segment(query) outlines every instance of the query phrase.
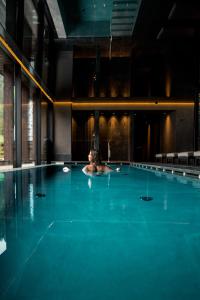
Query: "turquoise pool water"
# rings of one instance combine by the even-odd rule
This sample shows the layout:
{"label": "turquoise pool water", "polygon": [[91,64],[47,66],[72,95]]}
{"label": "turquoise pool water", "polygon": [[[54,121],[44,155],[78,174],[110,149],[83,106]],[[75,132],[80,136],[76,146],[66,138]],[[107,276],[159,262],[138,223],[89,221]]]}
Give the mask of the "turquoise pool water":
{"label": "turquoise pool water", "polygon": [[[55,300],[134,300],[169,300],[200,299],[200,183],[196,180],[190,180],[186,178],[142,170],[127,166],[123,166],[120,173],[115,172],[109,175],[88,177],[81,172],[81,166],[73,167],[71,173],[63,173],[61,165],[0,174],[0,299]],[[145,201],[140,197],[151,197],[151,201]]]}

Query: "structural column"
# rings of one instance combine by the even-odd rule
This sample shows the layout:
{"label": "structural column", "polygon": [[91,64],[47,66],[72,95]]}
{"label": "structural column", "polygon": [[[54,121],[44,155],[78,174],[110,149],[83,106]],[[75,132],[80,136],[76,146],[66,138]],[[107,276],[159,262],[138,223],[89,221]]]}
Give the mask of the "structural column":
{"label": "structural column", "polygon": [[134,151],[135,145],[134,141],[135,139],[135,113],[131,112],[130,115],[130,142],[128,146],[129,148],[129,155],[128,159],[131,161],[133,161],[135,158],[135,154],[134,156],[135,149]]}
{"label": "structural column", "polygon": [[94,131],[94,136],[95,134],[94,139],[94,149],[98,151],[99,151],[99,111],[95,111],[95,116]]}
{"label": "structural column", "polygon": [[54,159],[57,161],[71,161],[71,160],[72,152],[71,154],[72,149],[71,144],[72,146],[72,108],[70,102],[69,104],[63,103],[59,102],[61,103],[55,103],[54,106],[54,125],[55,123],[54,132]]}
{"label": "structural column", "polygon": [[14,68],[14,82],[15,86],[14,99],[14,152],[13,159],[14,157],[13,166],[16,167],[21,167],[22,159],[22,121],[21,123],[22,117],[22,97],[21,78],[21,69],[19,65],[15,65]]}
{"label": "structural column", "polygon": [[[36,57],[36,71],[40,78],[42,78],[43,68],[43,60],[44,40],[44,1],[40,0],[38,4],[38,11],[39,23],[37,41],[38,39],[38,49]],[[35,120],[35,164],[40,166],[41,162],[41,93],[37,88],[35,95],[34,96],[35,112],[34,116]]]}
{"label": "structural column", "polygon": [[127,115],[127,137],[128,141],[127,146],[127,157],[126,159],[130,162],[134,161],[135,156],[134,158],[135,150],[134,152],[135,144],[135,118],[136,114],[135,113],[131,111],[129,115],[128,117]]}
{"label": "structural column", "polygon": [[21,50],[22,50],[23,42],[23,33],[24,13],[24,0],[6,0],[6,30],[9,34],[15,41],[20,49]]}
{"label": "structural column", "polygon": [[200,123],[199,117],[199,113],[200,97],[200,90],[198,89],[197,88],[194,102],[194,150],[200,150],[198,149],[199,147],[199,121]]}
{"label": "structural column", "polygon": [[194,49],[196,50],[195,55],[196,53],[196,67],[197,65],[196,74],[196,88],[194,102],[194,150],[199,150],[200,145],[199,144],[199,138],[200,140],[199,134],[200,134],[199,130],[200,122],[200,118],[199,113],[200,113],[199,109],[200,101],[200,53],[199,55],[200,47],[200,43],[199,41],[200,33],[197,29],[195,37],[195,45]]}
{"label": "structural column", "polygon": [[35,108],[34,118],[35,130],[34,135],[35,139],[35,163],[36,165],[40,165],[41,163],[41,94],[40,90],[37,89],[35,92],[34,96],[33,96]]}
{"label": "structural column", "polygon": [[40,78],[42,78],[43,68],[43,64],[44,40],[44,1],[42,0],[40,0],[38,4],[38,13],[39,23],[37,41],[38,39],[38,49],[36,57],[36,71]]}
{"label": "structural column", "polygon": [[54,124],[53,119],[53,105],[52,103],[48,103],[47,114],[47,163],[51,163],[52,160],[54,160],[53,153],[54,146],[53,141],[54,134],[53,125]]}
{"label": "structural column", "polygon": [[[21,121],[22,117],[22,107],[21,109],[22,101],[21,75],[22,76],[21,68],[18,64],[14,64],[14,123],[14,136],[13,167],[21,167],[22,159],[22,125]],[[6,3],[6,29],[7,31],[15,41],[20,49],[21,51],[23,47],[23,42],[24,8],[24,0],[17,0],[15,1],[11,0],[7,0]]]}
{"label": "structural column", "polygon": [[4,144],[3,148],[4,158],[5,162],[9,164],[13,164],[13,130],[14,126],[13,113],[13,97],[14,93],[13,90],[14,82],[13,73],[13,69],[12,67],[10,71],[10,64],[5,64],[4,67],[4,73],[3,71],[4,77],[4,92],[3,113],[4,119],[3,117],[4,123],[3,127],[4,135]]}

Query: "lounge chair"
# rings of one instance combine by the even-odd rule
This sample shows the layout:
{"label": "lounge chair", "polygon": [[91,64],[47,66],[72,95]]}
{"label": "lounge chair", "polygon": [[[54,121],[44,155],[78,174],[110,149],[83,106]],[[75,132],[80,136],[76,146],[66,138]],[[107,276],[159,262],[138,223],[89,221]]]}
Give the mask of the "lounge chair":
{"label": "lounge chair", "polygon": [[156,163],[157,161],[163,163],[166,157],[166,154],[164,153],[158,153],[160,154],[156,154],[155,157]]}
{"label": "lounge chair", "polygon": [[174,164],[177,157],[178,157],[177,154],[178,153],[167,153],[166,155],[166,159],[167,163],[170,162],[172,162]]}
{"label": "lounge chair", "polygon": [[195,164],[196,166],[198,162],[198,161],[200,158],[200,151],[194,151],[193,153]]}
{"label": "lounge chair", "polygon": [[193,152],[182,152],[178,153],[178,163],[180,163],[182,161],[186,161],[187,164],[189,164],[189,161],[192,157],[193,159]]}

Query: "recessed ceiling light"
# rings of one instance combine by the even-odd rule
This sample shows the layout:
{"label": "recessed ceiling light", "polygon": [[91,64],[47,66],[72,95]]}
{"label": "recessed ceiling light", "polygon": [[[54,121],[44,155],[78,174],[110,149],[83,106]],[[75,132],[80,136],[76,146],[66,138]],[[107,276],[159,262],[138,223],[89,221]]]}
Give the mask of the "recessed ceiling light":
{"label": "recessed ceiling light", "polygon": [[106,4],[104,2],[103,6],[106,7]]}
{"label": "recessed ceiling light", "polygon": [[96,8],[96,4],[94,4],[94,8]]}

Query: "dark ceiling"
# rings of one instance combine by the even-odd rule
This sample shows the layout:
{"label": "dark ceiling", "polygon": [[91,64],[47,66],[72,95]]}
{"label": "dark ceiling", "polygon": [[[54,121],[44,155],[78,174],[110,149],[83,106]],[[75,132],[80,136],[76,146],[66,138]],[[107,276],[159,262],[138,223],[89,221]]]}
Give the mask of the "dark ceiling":
{"label": "dark ceiling", "polygon": [[61,42],[75,46],[78,50],[75,55],[84,57],[84,55],[95,56],[95,49],[98,45],[102,50],[101,55],[106,56],[110,55],[115,56],[133,56],[146,51],[148,54],[166,51],[174,45],[179,45],[181,50],[186,45],[192,47],[195,42],[200,36],[200,0],[127,0],[76,0],[72,1],[58,0],[59,6],[67,35],[67,39]]}
{"label": "dark ceiling", "polygon": [[132,36],[133,31],[138,12],[140,6],[141,0],[73,0],[75,1],[58,0],[58,2],[64,23],[65,29],[68,37],[99,37],[122,36]]}
{"label": "dark ceiling", "polygon": [[195,34],[200,28],[200,0],[189,0],[191,1],[183,0],[169,0],[165,1],[153,0],[143,0],[142,5],[138,19],[135,27],[134,36],[135,39],[145,42],[160,40],[172,40],[173,38],[178,39],[184,38],[185,39],[190,38],[194,38]]}

